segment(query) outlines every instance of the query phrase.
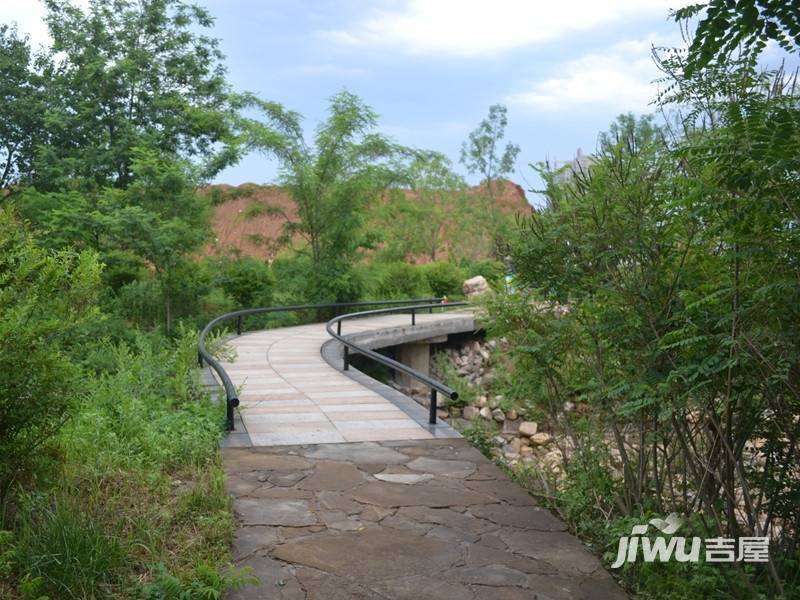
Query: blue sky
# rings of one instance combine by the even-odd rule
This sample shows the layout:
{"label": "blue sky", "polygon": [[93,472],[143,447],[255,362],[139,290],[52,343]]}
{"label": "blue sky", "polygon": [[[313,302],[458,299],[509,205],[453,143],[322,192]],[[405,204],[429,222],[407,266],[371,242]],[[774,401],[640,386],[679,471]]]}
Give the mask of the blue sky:
{"label": "blue sky", "polygon": [[[650,112],[659,73],[651,58],[651,46],[681,46],[679,27],[668,17],[670,9],[678,8],[690,0],[491,0],[306,0],[302,2],[268,0],[197,0],[217,18],[212,34],[220,39],[233,89],[251,91],[303,114],[309,132],[326,114],[326,99],[343,88],[359,95],[380,114],[380,129],[402,144],[445,152],[463,173],[458,161],[460,146],[495,102],[508,105],[507,138],[522,147],[513,179],[527,189],[539,183],[529,164],[547,159],[570,160],[578,147],[589,153],[595,149],[597,136],[621,111]],[[45,43],[48,37],[40,19],[45,12],[36,0],[0,0],[1,21],[15,20],[35,43]],[[264,156],[252,155],[220,174],[216,181],[237,184],[245,182],[268,183],[276,176],[276,165]],[[74,0],[84,6],[88,0]]]}
{"label": "blue sky", "polygon": [[[538,183],[528,164],[549,158],[570,159],[578,147],[593,151],[598,133],[621,111],[646,112],[656,89],[650,82],[659,75],[650,57],[651,44],[678,44],[678,27],[668,19],[670,3],[661,0],[615,1],[469,1],[425,0],[416,2],[347,0],[292,3],[249,0],[206,0],[205,4],[216,17],[215,31],[228,58],[230,81],[236,89],[246,89],[282,103],[304,115],[309,129],[325,116],[326,98],[344,88],[364,98],[380,115],[381,130],[401,143],[444,152],[457,164],[461,145],[494,103],[507,104],[509,113],[507,137],[522,148],[513,179],[528,189]],[[220,174],[220,182],[268,181],[275,175],[275,166],[256,154]]]}

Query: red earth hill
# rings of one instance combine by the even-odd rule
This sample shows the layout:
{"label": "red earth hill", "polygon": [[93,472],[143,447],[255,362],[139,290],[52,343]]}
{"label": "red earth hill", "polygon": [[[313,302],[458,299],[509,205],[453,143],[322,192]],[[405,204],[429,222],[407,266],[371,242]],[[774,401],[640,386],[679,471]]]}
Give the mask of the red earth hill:
{"label": "red earth hill", "polygon": [[[210,186],[203,191],[212,195],[215,202],[212,224],[215,239],[205,252],[210,255],[234,253],[266,260],[272,260],[277,253],[277,245],[286,217],[280,214],[257,212],[258,206],[268,206],[279,209],[289,218],[294,218],[296,214],[293,202],[285,189],[278,186],[266,186],[247,183],[239,186],[220,184]],[[505,181],[495,201],[505,215],[530,212],[533,208],[527,201],[522,187],[510,181]],[[485,186],[472,187],[468,193],[480,193]],[[415,195],[409,190],[406,195],[413,199]]]}

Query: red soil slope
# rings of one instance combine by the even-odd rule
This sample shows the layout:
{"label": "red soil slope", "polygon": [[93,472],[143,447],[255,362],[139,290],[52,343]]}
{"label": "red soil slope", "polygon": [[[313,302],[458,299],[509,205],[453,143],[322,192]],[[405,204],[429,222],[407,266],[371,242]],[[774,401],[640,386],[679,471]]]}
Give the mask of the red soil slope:
{"label": "red soil slope", "polygon": [[[257,203],[278,208],[290,218],[295,216],[294,204],[286,191],[278,186],[261,186],[253,184],[243,184],[237,187],[222,184],[208,187],[205,191],[219,197],[231,196],[215,206],[212,224],[216,240],[207,248],[206,253],[212,255],[234,253],[266,260],[272,260],[277,252],[276,243],[281,233],[285,217],[275,214],[262,214],[246,219],[248,208]],[[526,199],[522,187],[507,180],[501,187],[496,200],[503,213],[510,215],[530,212],[531,208]],[[476,186],[469,191],[472,193],[480,193],[483,186]],[[414,198],[413,192],[407,191],[408,197]]]}

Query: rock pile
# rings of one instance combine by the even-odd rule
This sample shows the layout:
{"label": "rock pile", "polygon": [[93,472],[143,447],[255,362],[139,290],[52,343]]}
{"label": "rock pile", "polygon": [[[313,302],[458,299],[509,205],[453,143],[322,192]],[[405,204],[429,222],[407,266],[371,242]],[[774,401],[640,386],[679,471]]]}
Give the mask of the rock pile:
{"label": "rock pile", "polygon": [[[441,416],[445,415],[458,424],[465,426],[474,421],[483,421],[486,426],[497,428],[497,434],[492,437],[493,451],[495,458],[511,467],[536,463],[557,476],[561,474],[562,454],[561,448],[568,448],[569,444],[564,439],[556,439],[538,423],[528,418],[527,410],[523,407],[509,406],[502,396],[485,393],[491,386],[493,376],[491,360],[491,353],[499,343],[494,340],[487,341],[473,340],[459,347],[451,347],[444,350],[451,368],[480,393],[473,402],[463,408],[447,405],[447,399],[440,398]],[[434,368],[433,377],[445,378],[440,369]]]}

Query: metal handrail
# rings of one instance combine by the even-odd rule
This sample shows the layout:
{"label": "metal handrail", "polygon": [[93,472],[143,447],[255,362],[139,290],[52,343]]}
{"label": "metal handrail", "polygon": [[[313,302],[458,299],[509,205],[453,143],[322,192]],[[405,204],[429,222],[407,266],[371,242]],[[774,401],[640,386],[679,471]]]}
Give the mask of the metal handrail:
{"label": "metal handrail", "polygon": [[420,298],[422,299],[361,301],[354,302],[317,304],[310,304],[244,309],[223,314],[210,321],[200,333],[198,343],[198,361],[201,369],[204,365],[204,361],[218,374],[226,394],[226,430],[234,430],[234,410],[239,404],[236,388],[224,368],[207,350],[205,344],[206,337],[214,327],[223,322],[232,319],[236,319],[237,327],[237,335],[241,335],[245,318],[257,314],[311,310],[337,309],[364,306],[376,306],[399,305],[424,302],[441,302],[443,298]]}
{"label": "metal handrail", "polygon": [[[416,311],[421,310],[428,310],[432,312],[433,308],[438,308],[469,305],[467,301],[447,302],[443,300],[436,304],[422,304],[397,308],[379,309],[346,314],[335,317],[326,323],[326,329],[329,334],[343,345],[343,370],[349,370],[351,350],[358,353],[395,370],[400,371],[430,387],[429,418],[429,424],[436,425],[437,401],[437,393],[440,392],[452,400],[458,399],[458,393],[447,385],[419,372],[404,364],[346,339],[341,333],[341,324],[344,320],[382,314],[391,314],[400,312],[411,311],[411,325],[416,326]],[[334,323],[337,327],[336,333],[332,330]]]}

